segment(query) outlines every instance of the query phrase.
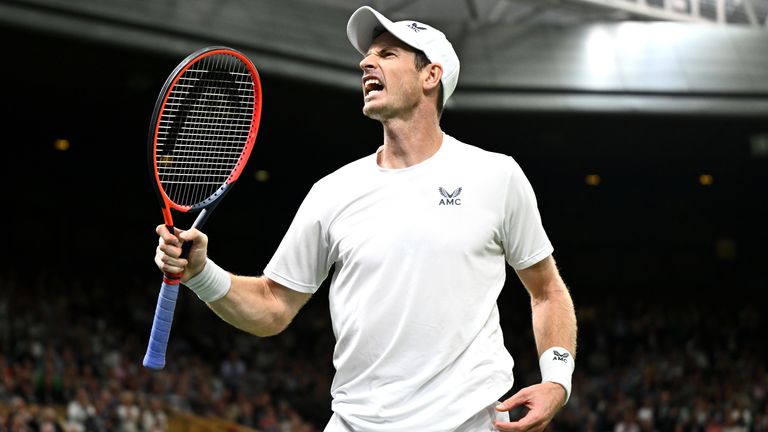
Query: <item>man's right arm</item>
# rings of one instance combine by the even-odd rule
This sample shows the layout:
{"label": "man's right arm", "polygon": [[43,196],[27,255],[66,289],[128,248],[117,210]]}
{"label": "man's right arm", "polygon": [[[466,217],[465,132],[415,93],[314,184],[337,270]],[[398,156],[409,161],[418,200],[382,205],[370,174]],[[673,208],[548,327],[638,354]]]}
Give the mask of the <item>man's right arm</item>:
{"label": "man's right arm", "polygon": [[220,299],[207,304],[215,313],[228,323],[244,331],[263,337],[275,335],[284,330],[311,296],[311,294],[295,291],[280,284],[264,276],[258,277],[251,277],[230,275],[231,283],[230,289],[226,295]]}
{"label": "man's right arm", "polygon": [[[206,301],[207,305],[226,322],[240,329],[258,336],[272,336],[284,330],[311,296],[311,294],[294,291],[264,276],[258,277],[239,276],[225,273],[214,264],[208,271],[215,269],[223,274],[217,278],[219,282],[215,284],[218,288],[213,290],[222,294],[213,296],[211,301]],[[156,251],[155,261],[159,269],[165,273],[180,274],[182,283],[187,284],[211,263],[207,258],[207,247],[208,239],[205,234],[195,229],[182,232],[178,230],[172,235],[164,225],[159,225],[156,230],[160,238],[160,243]],[[181,257],[181,241],[193,243],[186,259]],[[228,288],[220,283],[228,279]]]}

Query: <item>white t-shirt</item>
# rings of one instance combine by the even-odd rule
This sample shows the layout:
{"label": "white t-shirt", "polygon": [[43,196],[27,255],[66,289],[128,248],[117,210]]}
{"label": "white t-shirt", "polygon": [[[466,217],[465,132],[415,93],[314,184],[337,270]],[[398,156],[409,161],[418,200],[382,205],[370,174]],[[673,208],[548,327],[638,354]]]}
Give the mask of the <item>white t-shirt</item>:
{"label": "white t-shirt", "polygon": [[442,146],[429,160],[404,169],[384,169],[377,165],[375,154],[351,163],[317,182],[304,200],[282,242],[264,271],[266,276],[294,290],[313,294],[336,265],[329,293],[331,319],[336,340],[333,363],[337,371],[331,388],[336,424],[346,424],[356,431],[451,431],[498,399],[513,386],[513,360],[504,346],[496,301],[505,281],[505,261],[517,270],[533,265],[554,251],[542,226],[533,190],[521,169],[511,157],[469,146],[445,134]]}

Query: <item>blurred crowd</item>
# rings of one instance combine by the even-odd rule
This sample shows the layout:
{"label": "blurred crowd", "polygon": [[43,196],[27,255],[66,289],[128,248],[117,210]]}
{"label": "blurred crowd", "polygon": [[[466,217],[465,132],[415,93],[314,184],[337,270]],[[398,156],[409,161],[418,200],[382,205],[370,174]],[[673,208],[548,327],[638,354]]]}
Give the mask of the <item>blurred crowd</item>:
{"label": "blurred crowd", "polygon": [[[756,305],[737,305],[721,303],[700,303],[691,298],[691,302],[676,305],[648,304],[649,300],[633,304],[614,301],[579,308],[579,354],[573,384],[574,391],[571,399],[557,417],[554,431],[599,431],[628,432],[662,431],[699,432],[747,432],[768,431],[768,363],[766,345],[764,309]],[[530,384],[541,378],[534,373],[526,377]],[[535,363],[521,369],[532,372]]]}
{"label": "blurred crowd", "polygon": [[[260,339],[241,332],[225,324],[192,295],[180,294],[165,365],[159,372],[142,367],[159,285],[140,281],[124,282],[121,287],[103,280],[59,280],[51,276],[37,275],[31,279],[5,274],[0,280],[0,431],[60,431],[73,432],[96,431],[152,432],[168,430],[169,418],[179,414],[190,414],[206,418],[224,419],[261,432],[316,432],[329,416],[330,402],[328,392],[332,370],[329,345],[324,352],[314,350],[315,342],[322,342],[322,336],[314,336],[314,320],[308,320],[277,338]],[[325,358],[327,362],[316,362],[313,358]]]}
{"label": "blurred crowd", "polygon": [[[166,368],[153,372],[141,366],[156,300],[157,284],[139,280],[114,282],[38,274],[31,278],[8,272],[0,275],[0,431],[84,432],[91,431],[155,432],[168,430],[169,419],[181,413],[224,419],[261,432],[320,432],[331,414],[329,392],[333,371],[331,361],[333,339],[323,299],[313,299],[286,332],[271,338],[255,338],[225,324],[192,295],[182,290],[176,313]],[[708,303],[668,305],[611,300],[583,303],[575,295],[579,320],[579,350],[572,397],[548,430],[560,431],[633,432],[658,431],[711,432],[768,432],[768,368],[763,311],[756,305],[728,305]],[[516,389],[540,381],[532,333],[507,332],[507,344],[516,360]],[[517,329],[531,328],[529,313],[502,314],[502,325]]]}

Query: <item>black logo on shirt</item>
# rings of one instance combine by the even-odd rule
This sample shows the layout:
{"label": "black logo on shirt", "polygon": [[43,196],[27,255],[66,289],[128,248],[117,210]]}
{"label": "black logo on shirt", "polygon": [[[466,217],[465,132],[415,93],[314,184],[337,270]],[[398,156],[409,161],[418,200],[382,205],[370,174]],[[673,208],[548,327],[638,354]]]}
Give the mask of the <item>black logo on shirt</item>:
{"label": "black logo on shirt", "polygon": [[440,193],[444,198],[440,199],[439,205],[461,205],[461,199],[456,198],[461,194],[462,187],[457,188],[451,193],[447,192],[443,187],[439,187],[438,189]]}

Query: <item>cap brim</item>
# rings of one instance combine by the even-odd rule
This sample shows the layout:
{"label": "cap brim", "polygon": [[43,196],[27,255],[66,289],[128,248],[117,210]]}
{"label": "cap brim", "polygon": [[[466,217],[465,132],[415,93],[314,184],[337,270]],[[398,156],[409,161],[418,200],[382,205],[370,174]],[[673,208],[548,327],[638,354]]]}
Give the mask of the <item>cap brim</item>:
{"label": "cap brim", "polygon": [[363,55],[367,54],[368,50],[374,39],[380,32],[376,29],[384,29],[405,43],[415,48],[420,49],[413,41],[406,40],[406,34],[390,20],[375,10],[368,6],[363,6],[356,10],[349,19],[347,26],[347,36],[353,47],[359,51]]}
{"label": "cap brim", "polygon": [[354,48],[358,50],[361,54],[366,54],[373,41],[374,35],[377,28],[382,27],[386,28],[393,23],[378,12],[367,6],[363,6],[356,10],[349,19],[347,26],[347,36]]}

